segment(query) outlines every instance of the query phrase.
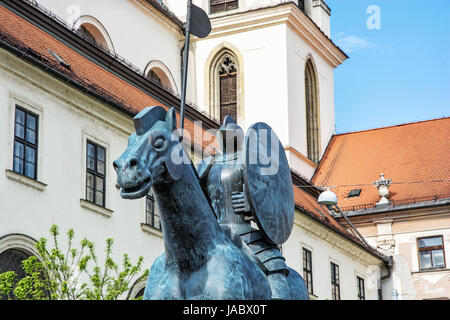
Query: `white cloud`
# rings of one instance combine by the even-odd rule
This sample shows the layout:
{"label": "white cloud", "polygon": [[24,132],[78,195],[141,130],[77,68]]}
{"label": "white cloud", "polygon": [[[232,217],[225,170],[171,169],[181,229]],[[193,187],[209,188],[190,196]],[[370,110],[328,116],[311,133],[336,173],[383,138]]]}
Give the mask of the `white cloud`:
{"label": "white cloud", "polygon": [[[349,35],[350,36],[341,37],[334,41],[340,47],[346,52],[351,53],[349,52],[354,52],[360,49],[363,49],[372,48],[376,45],[364,38],[360,38],[355,36]],[[340,36],[343,36],[343,32],[337,34]]]}

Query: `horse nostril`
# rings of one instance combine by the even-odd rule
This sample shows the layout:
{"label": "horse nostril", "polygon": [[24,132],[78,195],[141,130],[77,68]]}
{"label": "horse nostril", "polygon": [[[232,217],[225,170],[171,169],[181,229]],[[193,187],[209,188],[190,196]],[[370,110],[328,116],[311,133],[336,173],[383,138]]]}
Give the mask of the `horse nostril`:
{"label": "horse nostril", "polygon": [[131,169],[132,168],[137,167],[138,163],[138,160],[134,158],[132,159],[131,159],[129,163]]}

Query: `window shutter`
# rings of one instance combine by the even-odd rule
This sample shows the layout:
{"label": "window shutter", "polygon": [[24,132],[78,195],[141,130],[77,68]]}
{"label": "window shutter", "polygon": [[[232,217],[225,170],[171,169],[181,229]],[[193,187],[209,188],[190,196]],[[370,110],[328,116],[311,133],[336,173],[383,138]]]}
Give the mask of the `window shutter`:
{"label": "window shutter", "polygon": [[239,1],[237,0],[210,0],[210,13],[212,14],[220,12],[223,12],[239,8]]}
{"label": "window shutter", "polygon": [[231,115],[237,121],[237,79],[235,71],[234,73],[222,75],[220,77],[220,105],[221,121],[222,123],[226,115]]}

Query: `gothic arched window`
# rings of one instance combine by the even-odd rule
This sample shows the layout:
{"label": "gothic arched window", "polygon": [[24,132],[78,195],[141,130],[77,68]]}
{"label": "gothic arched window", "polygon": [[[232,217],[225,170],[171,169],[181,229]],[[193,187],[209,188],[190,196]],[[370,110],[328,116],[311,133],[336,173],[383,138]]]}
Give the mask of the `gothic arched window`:
{"label": "gothic arched window", "polygon": [[205,103],[208,103],[209,116],[218,122],[223,123],[224,118],[228,115],[232,116],[236,120],[238,124],[243,124],[245,115],[244,112],[244,100],[243,96],[244,90],[243,60],[238,50],[229,44],[221,44],[218,48],[214,49],[209,56],[205,65],[206,70],[205,89]]}
{"label": "gothic arched window", "polygon": [[318,163],[320,159],[320,146],[319,107],[318,94],[317,77],[314,66],[311,60],[308,60],[305,67],[305,86],[306,108],[306,119],[307,141],[307,146],[308,158],[315,163]]}
{"label": "gothic arched window", "polygon": [[219,76],[220,98],[220,122],[222,123],[226,115],[231,115],[237,121],[237,70],[235,61],[230,55],[225,55],[219,64],[218,72]]}

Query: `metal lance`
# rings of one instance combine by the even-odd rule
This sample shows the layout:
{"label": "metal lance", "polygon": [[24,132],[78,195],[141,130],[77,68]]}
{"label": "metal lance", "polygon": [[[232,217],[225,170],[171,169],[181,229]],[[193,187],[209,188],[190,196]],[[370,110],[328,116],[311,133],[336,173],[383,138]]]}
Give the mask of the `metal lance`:
{"label": "metal lance", "polygon": [[182,86],[181,96],[180,117],[180,142],[182,142],[183,138],[184,120],[186,97],[188,67],[189,54],[190,38],[191,33],[196,36],[200,38],[204,38],[208,36],[211,31],[211,24],[208,15],[200,8],[192,4],[192,0],[188,0],[187,5],[187,11],[185,33],[185,45],[183,55],[183,63]]}

